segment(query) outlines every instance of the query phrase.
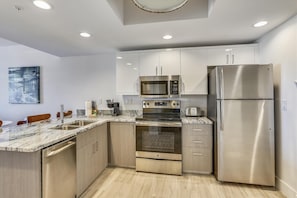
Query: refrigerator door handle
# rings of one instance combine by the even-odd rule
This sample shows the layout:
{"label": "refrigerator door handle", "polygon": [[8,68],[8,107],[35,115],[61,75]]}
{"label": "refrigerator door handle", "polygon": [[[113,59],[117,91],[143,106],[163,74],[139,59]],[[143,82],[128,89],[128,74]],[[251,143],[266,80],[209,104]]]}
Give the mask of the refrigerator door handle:
{"label": "refrigerator door handle", "polygon": [[217,78],[218,80],[216,82],[216,86],[217,86],[216,90],[217,94],[217,98],[221,99],[221,90],[222,92],[221,88],[222,90],[221,85],[222,87],[221,82],[221,70],[219,67],[216,71]]}
{"label": "refrigerator door handle", "polygon": [[220,130],[223,131],[224,129],[224,116],[223,118],[224,112],[224,106],[223,108],[224,103],[223,100],[220,100]]}
{"label": "refrigerator door handle", "polygon": [[221,68],[220,71],[220,99],[224,99],[224,77],[223,68]]}

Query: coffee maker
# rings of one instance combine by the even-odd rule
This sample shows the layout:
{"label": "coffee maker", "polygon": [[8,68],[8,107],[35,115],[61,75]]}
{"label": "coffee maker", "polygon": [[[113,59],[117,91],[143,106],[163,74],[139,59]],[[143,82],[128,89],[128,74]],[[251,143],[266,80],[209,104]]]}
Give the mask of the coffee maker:
{"label": "coffee maker", "polygon": [[120,115],[119,102],[113,102],[113,100],[108,100],[106,101],[107,103],[108,108],[112,108],[111,113],[112,116],[116,116]]}

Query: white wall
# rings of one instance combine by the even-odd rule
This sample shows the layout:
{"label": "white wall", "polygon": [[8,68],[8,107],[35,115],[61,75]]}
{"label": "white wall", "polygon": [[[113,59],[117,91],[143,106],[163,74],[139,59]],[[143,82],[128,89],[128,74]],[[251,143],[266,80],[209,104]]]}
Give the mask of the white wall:
{"label": "white wall", "polygon": [[285,195],[289,198],[297,197],[297,84],[293,81],[297,80],[297,15],[284,24],[265,35],[259,40],[260,54],[260,62],[265,63],[274,63],[275,91],[275,108],[276,115],[275,119],[276,123],[276,166],[277,186],[281,191]]}
{"label": "white wall", "polygon": [[[64,104],[65,110],[71,110],[75,111],[78,108],[84,108],[84,100],[91,100],[100,101],[99,108],[107,108],[105,100],[109,98],[115,98],[115,54],[106,54],[93,56],[60,58],[37,50],[20,45],[6,47],[0,47],[0,119],[16,121],[24,119],[26,116],[31,115],[50,112],[53,118],[59,110],[60,104]],[[21,66],[41,66],[41,104],[8,104],[8,67],[18,67]]]}
{"label": "white wall", "polygon": [[[21,45],[6,47],[0,47],[0,119],[5,120],[12,120],[15,124],[18,120],[22,120],[30,115],[45,113],[51,113],[53,119],[59,110],[60,104],[64,104],[65,110],[71,110],[75,113],[76,109],[84,108],[84,101],[89,100],[96,101],[99,110],[108,110],[106,103],[106,99],[113,99],[119,102],[122,110],[142,110],[142,99],[137,96],[122,96],[116,95],[116,63],[115,54],[111,53],[91,56],[67,57],[63,58],[58,57]],[[18,67],[21,66],[41,66],[41,104],[9,104],[8,99],[8,67]],[[184,108],[192,105],[201,107],[206,112],[206,96],[183,96],[181,99]]]}

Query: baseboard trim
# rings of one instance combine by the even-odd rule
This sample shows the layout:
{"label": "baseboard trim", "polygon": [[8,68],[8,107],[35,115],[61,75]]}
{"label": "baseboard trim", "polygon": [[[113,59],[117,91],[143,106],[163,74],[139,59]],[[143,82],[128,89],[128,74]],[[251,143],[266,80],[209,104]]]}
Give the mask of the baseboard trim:
{"label": "baseboard trim", "polygon": [[276,186],[279,191],[285,196],[288,198],[296,198],[297,196],[297,190],[295,189],[287,183],[278,177],[276,177]]}

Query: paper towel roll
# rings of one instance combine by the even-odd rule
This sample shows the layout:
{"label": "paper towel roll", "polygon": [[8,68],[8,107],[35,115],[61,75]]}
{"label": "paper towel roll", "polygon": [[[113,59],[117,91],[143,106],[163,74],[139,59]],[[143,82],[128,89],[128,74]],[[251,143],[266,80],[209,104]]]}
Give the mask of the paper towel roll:
{"label": "paper towel roll", "polygon": [[86,101],[85,104],[85,115],[88,116],[86,117],[91,116],[92,112],[92,102],[90,101]]}

